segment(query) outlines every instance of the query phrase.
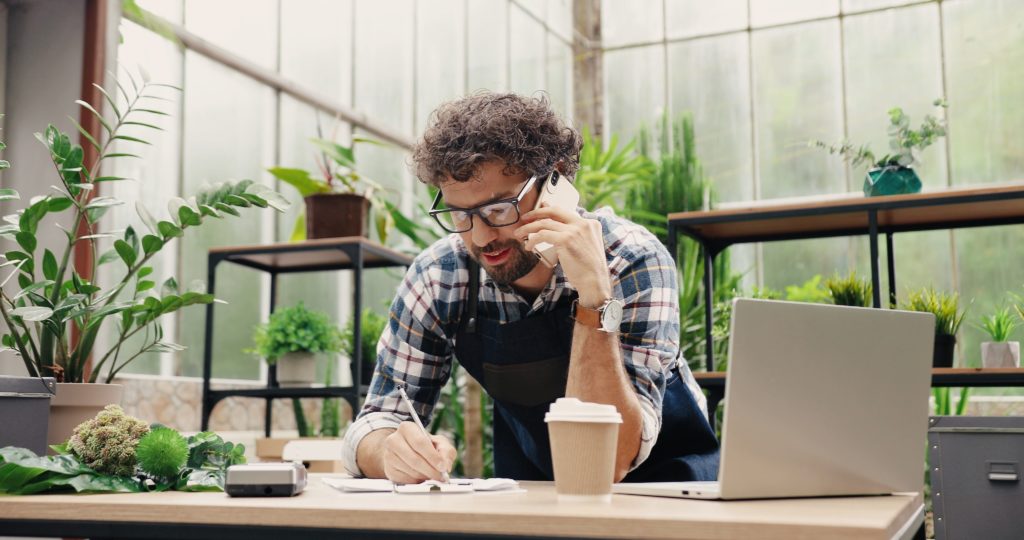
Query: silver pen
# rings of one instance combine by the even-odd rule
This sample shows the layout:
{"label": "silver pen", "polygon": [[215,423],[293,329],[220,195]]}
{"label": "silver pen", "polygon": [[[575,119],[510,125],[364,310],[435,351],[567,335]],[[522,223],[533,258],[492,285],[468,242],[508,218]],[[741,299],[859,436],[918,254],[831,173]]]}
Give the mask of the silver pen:
{"label": "silver pen", "polygon": [[[429,439],[430,437],[421,420],[416,412],[410,399],[405,391],[403,386],[397,386],[402,400],[409,412],[413,420],[421,432]],[[442,474],[443,481],[447,483],[451,482],[447,472],[439,469]]]}

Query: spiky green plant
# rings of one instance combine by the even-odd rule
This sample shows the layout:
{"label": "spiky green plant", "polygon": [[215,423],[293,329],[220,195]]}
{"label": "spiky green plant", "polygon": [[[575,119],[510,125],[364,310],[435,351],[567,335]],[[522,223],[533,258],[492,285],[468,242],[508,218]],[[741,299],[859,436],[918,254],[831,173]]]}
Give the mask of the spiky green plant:
{"label": "spiky green plant", "polygon": [[165,479],[175,479],[186,464],[189,456],[189,449],[187,440],[176,430],[163,426],[154,428],[140,440],[136,449],[136,453],[138,464],[143,471],[151,475]]}
{"label": "spiky green plant", "polygon": [[[608,205],[621,208],[625,194],[638,186],[649,185],[654,168],[648,157],[635,151],[636,139],[632,140],[618,148],[618,136],[613,134],[606,148],[600,139],[595,139],[590,133],[589,128],[583,126],[582,135],[584,141],[579,158],[579,168],[572,183],[580,194],[580,206],[589,210]],[[633,212],[642,212],[642,209],[630,208],[622,211],[628,215]],[[662,216],[652,216],[656,220]]]}
{"label": "spiky green plant", "polygon": [[921,312],[928,312],[935,315],[935,328],[937,334],[955,336],[965,318],[966,311],[959,311],[959,297],[957,293],[949,294],[942,292],[937,292],[931,287],[917,291],[912,291],[903,305],[903,309]]}
{"label": "spiky green plant", "polygon": [[[1004,306],[992,314],[981,318],[982,321],[979,328],[986,332],[994,342],[1007,342],[1017,324],[1010,311],[1009,307]],[[1017,307],[1018,311],[1021,308]]]}
{"label": "spiky green plant", "polygon": [[837,305],[861,307],[870,307],[872,300],[872,285],[870,281],[866,279],[861,279],[857,277],[856,272],[851,272],[848,276],[842,277],[837,273],[825,281],[825,288],[827,289],[833,303]]}

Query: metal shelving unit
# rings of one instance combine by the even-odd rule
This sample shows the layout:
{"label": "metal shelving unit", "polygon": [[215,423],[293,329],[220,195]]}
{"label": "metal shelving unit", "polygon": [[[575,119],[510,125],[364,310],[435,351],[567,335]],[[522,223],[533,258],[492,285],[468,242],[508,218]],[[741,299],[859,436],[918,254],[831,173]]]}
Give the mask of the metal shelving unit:
{"label": "metal shelving unit", "polygon": [[[208,252],[208,291],[215,295],[216,271],[221,262],[229,262],[270,274],[270,313],[275,309],[278,274],[347,270],[352,271],[354,276],[353,307],[354,335],[361,336],[362,288],[362,274],[364,270],[411,265],[412,258],[361,236],[312,240],[299,243],[283,243],[264,245],[215,248]],[[362,360],[361,339],[355,339],[352,363],[352,386],[342,387],[338,386],[317,388],[282,388],[278,386],[275,365],[269,367],[267,387],[254,389],[211,389],[214,304],[207,304],[206,311],[204,346],[203,383],[201,429],[208,429],[210,416],[218,401],[228,397],[262,398],[266,400],[265,435],[269,437],[272,415],[271,400],[284,398],[342,397],[351,404],[353,411],[358,411],[360,397],[365,394],[366,387],[360,384],[362,377]]]}
{"label": "metal shelving unit", "polygon": [[[677,234],[683,234],[695,240],[703,251],[705,267],[703,282],[704,288],[706,359],[707,373],[695,374],[702,386],[710,392],[709,407],[716,405],[724,395],[725,373],[714,372],[712,327],[713,323],[713,268],[715,257],[732,244],[861,235],[868,235],[874,307],[881,308],[878,236],[884,234],[886,243],[889,303],[896,303],[896,288],[893,237],[894,233],[1003,225],[1024,224],[1024,181],[987,186],[972,186],[906,195],[866,197],[855,194],[824,198],[814,197],[784,201],[752,202],[748,205],[705,211],[673,213],[668,216],[669,251],[676,256]],[[932,386],[1024,386],[1024,370],[934,369]]]}

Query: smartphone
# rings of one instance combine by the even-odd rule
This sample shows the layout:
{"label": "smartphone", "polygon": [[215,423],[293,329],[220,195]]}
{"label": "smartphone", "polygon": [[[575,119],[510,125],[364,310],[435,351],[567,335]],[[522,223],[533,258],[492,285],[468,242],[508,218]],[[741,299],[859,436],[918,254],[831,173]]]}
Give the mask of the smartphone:
{"label": "smartphone", "polygon": [[[579,193],[569,180],[561,175],[557,171],[553,171],[543,182],[540,190],[540,194],[535,208],[539,208],[544,202],[549,206],[575,211],[580,199]],[[540,242],[535,247],[533,252],[547,267],[553,267],[558,264],[558,256],[556,247],[550,243]]]}

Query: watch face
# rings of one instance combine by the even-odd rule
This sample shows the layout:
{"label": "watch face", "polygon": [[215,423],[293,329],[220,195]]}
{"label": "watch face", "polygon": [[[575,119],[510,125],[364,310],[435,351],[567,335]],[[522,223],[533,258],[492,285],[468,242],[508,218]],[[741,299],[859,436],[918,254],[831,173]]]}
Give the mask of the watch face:
{"label": "watch face", "polygon": [[602,312],[601,321],[602,329],[607,332],[614,332],[618,330],[621,322],[623,311],[623,305],[621,301],[614,299],[606,303]]}

